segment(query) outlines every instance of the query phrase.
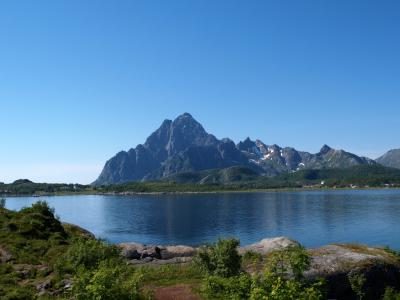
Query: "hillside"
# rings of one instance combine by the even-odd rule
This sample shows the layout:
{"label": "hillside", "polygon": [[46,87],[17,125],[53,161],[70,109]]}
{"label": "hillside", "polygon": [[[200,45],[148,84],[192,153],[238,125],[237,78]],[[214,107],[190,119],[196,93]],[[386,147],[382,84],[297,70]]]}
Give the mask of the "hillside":
{"label": "hillside", "polygon": [[400,169],[400,149],[394,149],[389,151],[377,159],[375,160],[380,164],[389,167],[397,168]]}

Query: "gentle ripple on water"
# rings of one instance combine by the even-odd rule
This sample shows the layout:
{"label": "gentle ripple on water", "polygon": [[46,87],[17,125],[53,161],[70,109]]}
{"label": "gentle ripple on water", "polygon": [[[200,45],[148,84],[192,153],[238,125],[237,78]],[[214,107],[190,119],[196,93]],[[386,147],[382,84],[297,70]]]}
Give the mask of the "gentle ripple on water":
{"label": "gentle ripple on water", "polygon": [[[99,237],[104,238],[111,242],[137,241],[143,243],[197,245],[215,240],[220,237],[238,237],[244,245],[255,242],[263,238],[285,235],[294,238],[309,247],[318,246],[329,243],[354,242],[372,245],[387,245],[400,250],[399,222],[400,218],[400,190],[344,190],[342,191],[323,191],[243,193],[154,195],[116,196],[88,195],[76,196],[53,196],[39,198],[47,201],[56,211],[62,221],[74,223],[89,230]],[[7,209],[17,209],[30,205],[40,199],[32,197],[8,197],[6,204]]]}

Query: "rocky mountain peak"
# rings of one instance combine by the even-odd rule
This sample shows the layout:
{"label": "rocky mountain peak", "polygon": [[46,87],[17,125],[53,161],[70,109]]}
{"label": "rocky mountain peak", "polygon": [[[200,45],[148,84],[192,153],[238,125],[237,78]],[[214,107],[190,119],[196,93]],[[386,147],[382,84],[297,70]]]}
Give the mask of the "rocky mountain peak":
{"label": "rocky mountain peak", "polygon": [[320,151],[319,153],[323,155],[327,153],[332,150],[332,148],[325,144],[324,144],[320,150]]}
{"label": "rocky mountain peak", "polygon": [[299,151],[293,148],[282,148],[277,145],[267,145],[259,140],[253,141],[249,137],[235,145],[233,141],[227,139],[219,140],[211,134],[207,133],[203,126],[188,113],[184,113],[173,120],[164,120],[159,128],[150,135],[144,144],[130,150],[120,152],[106,162],[102,172],[94,184],[98,185],[119,183],[131,181],[153,180],[184,172],[195,172],[210,169],[226,168],[233,166],[248,167],[266,176],[274,176],[286,172],[294,172],[302,169],[341,168],[365,164],[372,164],[372,161],[344,151],[335,151],[325,144],[319,153],[315,154]]}
{"label": "rocky mountain peak", "polygon": [[207,133],[201,124],[194,119],[189,113],[184,113],[176,118],[171,124],[170,135],[169,140],[167,146],[167,150],[170,155],[177,153],[186,149],[192,146],[201,146],[214,145],[218,144],[218,140],[212,135]]}
{"label": "rocky mountain peak", "polygon": [[237,148],[242,151],[252,152],[254,148],[256,145],[254,141],[252,141],[248,136],[245,140],[238,143]]}

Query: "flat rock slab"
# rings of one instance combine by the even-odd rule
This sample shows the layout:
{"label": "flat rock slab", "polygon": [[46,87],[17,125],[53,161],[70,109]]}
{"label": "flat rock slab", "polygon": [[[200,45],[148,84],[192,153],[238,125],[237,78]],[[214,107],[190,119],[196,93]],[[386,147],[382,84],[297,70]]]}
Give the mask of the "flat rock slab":
{"label": "flat rock slab", "polygon": [[391,256],[391,255],[382,249],[358,245],[344,245],[329,245],[314,249],[309,250],[312,258],[310,269],[304,274],[308,277],[314,277],[323,276],[327,274],[349,272],[358,267],[362,267],[363,265],[376,262],[389,263],[396,263]]}
{"label": "flat rock slab", "polygon": [[246,252],[254,252],[260,254],[267,254],[274,251],[281,250],[282,250],[289,247],[295,246],[299,246],[299,243],[287,237],[278,237],[274,238],[268,238],[264,239],[259,242],[252,244],[251,245],[239,248],[238,251],[240,254],[244,254]]}
{"label": "flat rock slab", "polygon": [[192,257],[196,255],[197,251],[198,250],[194,248],[189,246],[178,245],[176,246],[172,246],[160,247],[161,251],[161,258],[164,259],[171,259],[177,257]]}
{"label": "flat rock slab", "polygon": [[311,265],[309,270],[304,273],[305,277],[312,280],[318,278],[324,278],[328,285],[328,298],[337,299],[347,299],[349,295],[353,295],[355,300],[355,296],[348,278],[354,275],[361,276],[365,279],[366,294],[364,299],[381,299],[386,286],[399,287],[400,279],[400,263],[397,258],[383,249],[377,248],[373,248],[361,245],[352,245],[341,244],[337,245],[329,245],[314,249],[309,250],[311,257]]}

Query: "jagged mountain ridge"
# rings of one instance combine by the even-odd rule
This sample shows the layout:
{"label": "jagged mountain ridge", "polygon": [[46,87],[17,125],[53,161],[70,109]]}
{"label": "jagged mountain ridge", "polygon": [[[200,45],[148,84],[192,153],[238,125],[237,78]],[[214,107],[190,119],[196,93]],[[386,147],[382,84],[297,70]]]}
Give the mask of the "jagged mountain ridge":
{"label": "jagged mountain ridge", "polygon": [[139,144],[136,148],[120,152],[107,161],[99,177],[93,184],[98,185],[114,184],[135,181],[154,180],[185,172],[194,172],[212,169],[227,168],[234,166],[244,166],[264,176],[274,176],[286,172],[293,172],[308,168],[340,168],[366,164],[375,164],[375,161],[341,150],[336,150],[324,145],[319,153],[313,154],[288,147],[282,148],[277,145],[267,145],[259,140],[253,141],[249,138],[235,145],[233,141],[229,139],[218,140],[215,136],[206,132],[202,125],[198,122],[188,113],[184,113],[173,120],[165,120],[159,128],[148,137],[144,144]]}

